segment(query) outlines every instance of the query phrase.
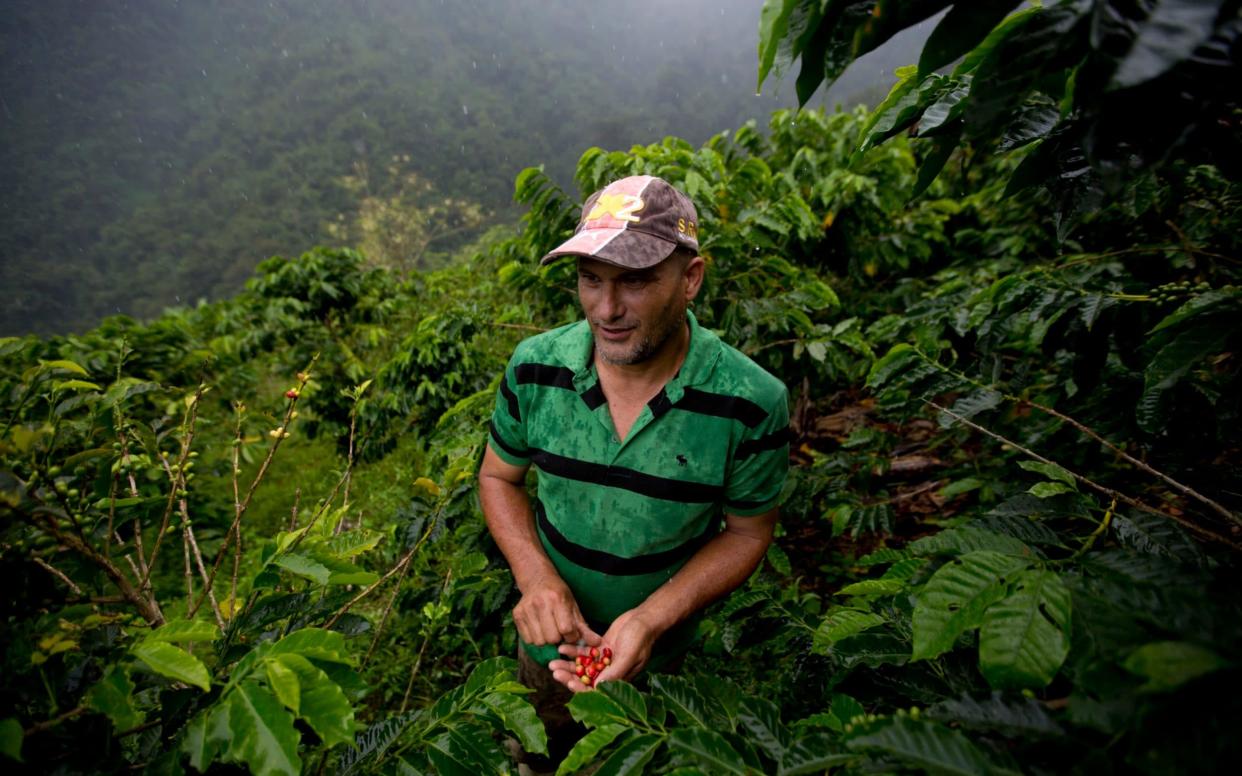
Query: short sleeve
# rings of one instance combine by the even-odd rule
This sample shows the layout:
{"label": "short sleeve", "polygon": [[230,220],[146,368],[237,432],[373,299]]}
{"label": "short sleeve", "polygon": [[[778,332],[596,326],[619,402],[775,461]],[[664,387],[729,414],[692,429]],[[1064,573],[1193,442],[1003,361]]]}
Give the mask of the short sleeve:
{"label": "short sleeve", "polygon": [[777,506],[787,476],[789,464],[789,441],[790,437],[787,392],[782,384],[778,400],[771,403],[764,421],[753,428],[747,428],[733,452],[726,484],[724,509],[726,513],[741,516],[754,516],[762,514]]}
{"label": "short sleeve", "polygon": [[500,378],[494,409],[489,424],[489,443],[493,451],[504,461],[515,466],[525,466],[530,463],[525,424],[518,395],[515,390],[516,382],[514,374],[517,360],[516,354]]}

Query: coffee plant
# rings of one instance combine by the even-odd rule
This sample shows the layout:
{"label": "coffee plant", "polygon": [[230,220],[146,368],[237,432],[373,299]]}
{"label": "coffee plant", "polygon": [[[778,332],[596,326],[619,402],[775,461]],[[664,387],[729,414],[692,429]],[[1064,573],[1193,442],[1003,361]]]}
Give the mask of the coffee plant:
{"label": "coffee plant", "polygon": [[[516,677],[512,576],[487,533],[473,490],[499,373],[522,337],[577,319],[572,265],[537,260],[572,231],[584,196],[619,175],[659,174],[697,202],[708,281],[694,308],[700,321],[784,380],[791,390],[792,466],[775,543],[750,581],[708,611],[681,669],[576,693],[569,710],[587,731],[558,772],[681,774],[1211,772],[1240,756],[1234,730],[1242,723],[1241,443],[1242,189],[1216,137],[1237,132],[1235,99],[1195,68],[1237,66],[1208,56],[1236,37],[1236,3],[1062,3],[1017,10],[1017,3],[953,4],[918,62],[876,112],[777,111],[764,129],[750,123],[696,147],[678,137],[624,151],[588,148],[568,192],[535,166],[517,175],[514,199],[527,209],[519,231],[495,231],[440,269],[397,277],[354,250],[321,248],[264,262],[237,298],[168,312],[147,324],[118,316],[81,335],[0,339],[0,558],[7,580],[0,755],[29,772],[500,773],[517,771],[513,751],[546,752],[546,734]],[[760,27],[760,71],[801,58],[803,96],[892,33],[951,4],[801,2],[767,2]],[[1132,144],[1133,113],[1140,98],[1156,129]],[[1157,109],[1171,87],[1202,110]]]}

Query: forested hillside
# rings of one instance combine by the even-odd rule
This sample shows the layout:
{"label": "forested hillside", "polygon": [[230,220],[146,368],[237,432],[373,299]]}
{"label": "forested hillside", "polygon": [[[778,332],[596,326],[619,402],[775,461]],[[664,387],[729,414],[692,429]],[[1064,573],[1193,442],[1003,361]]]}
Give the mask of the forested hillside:
{"label": "forested hillside", "polygon": [[[962,22],[954,5],[926,47],[949,59],[907,70],[875,113],[782,110],[699,143],[675,138],[623,149],[586,148],[568,184],[533,166],[513,176],[521,229],[491,231],[440,268],[397,272],[350,248],[323,247],[264,260],[235,297],[170,311],[146,324],[119,316],[78,335],[0,339],[0,564],[11,583],[5,606],[0,755],[33,772],[471,773],[516,771],[503,739],[541,750],[546,736],[515,677],[512,579],[480,516],[474,481],[500,373],[520,339],[577,318],[572,263],[539,267],[537,258],[572,231],[583,198],[616,176],[661,174],[696,200],[709,280],[693,307],[697,318],[789,385],[794,463],[775,543],[750,581],[708,612],[684,670],[640,685],[606,683],[571,704],[591,731],[560,769],[566,775],[595,762],[599,773],[1213,773],[1238,760],[1242,699],[1242,457],[1242,185],[1223,151],[1240,138],[1237,97],[1180,80],[1204,64],[1237,75],[1238,3],[1218,3],[1211,14],[1160,15],[1190,5],[1166,0],[1102,45],[1089,32],[1114,6],[1082,1],[1024,10],[1005,6],[987,25]],[[881,37],[942,4],[769,2],[760,20],[760,67],[797,68],[802,100]],[[1101,93],[1116,107],[1144,101],[1161,122],[1187,128],[1161,155],[1145,154],[1144,125],[1106,126]],[[1055,48],[1042,73],[1015,70],[1035,44]],[[1199,112],[1160,113],[1167,94],[1192,100]],[[1119,157],[1101,138],[1130,143],[1125,170],[1111,165]],[[1112,84],[1141,54],[1133,84]]]}
{"label": "forested hillside", "polygon": [[[592,22],[565,0],[527,4],[480,0],[445,3],[438,0],[279,0],[262,4],[137,0],[127,3],[11,2],[0,22],[0,162],[8,180],[0,193],[0,282],[10,293],[0,317],[0,334],[81,332],[113,313],[152,318],[166,307],[234,295],[259,261],[277,253],[299,253],[317,244],[357,247],[374,221],[363,211],[391,203],[408,212],[438,206],[443,211],[426,223],[403,224],[406,240],[434,239],[419,266],[435,266],[493,223],[514,223],[510,181],[525,166],[544,164],[558,181],[568,184],[578,152],[592,145],[623,147],[672,134],[699,141],[793,100],[789,85],[754,96],[753,9],[748,2],[702,3],[631,2],[624,13]],[[885,89],[892,65],[872,78]],[[844,99],[867,96],[852,87]]]}

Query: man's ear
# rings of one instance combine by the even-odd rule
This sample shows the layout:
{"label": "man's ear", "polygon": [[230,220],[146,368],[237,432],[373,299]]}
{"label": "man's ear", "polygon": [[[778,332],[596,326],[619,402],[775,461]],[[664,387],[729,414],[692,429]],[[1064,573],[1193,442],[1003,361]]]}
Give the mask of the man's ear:
{"label": "man's ear", "polygon": [[705,260],[700,256],[696,255],[687,262],[684,272],[686,283],[686,298],[687,302],[693,300],[697,295],[701,287],[705,273]]}

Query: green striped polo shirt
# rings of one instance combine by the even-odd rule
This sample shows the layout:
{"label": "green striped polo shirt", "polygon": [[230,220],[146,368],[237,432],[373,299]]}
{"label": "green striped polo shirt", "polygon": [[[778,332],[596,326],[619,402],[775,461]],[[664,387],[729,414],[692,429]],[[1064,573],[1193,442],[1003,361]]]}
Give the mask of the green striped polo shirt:
{"label": "green striped polo shirt", "polygon": [[[690,347],[681,369],[643,409],[624,441],[617,437],[594,364],[592,334],[585,320],[529,338],[518,345],[503,377],[490,424],[490,445],[495,454],[512,465],[536,467],[538,496],[533,502],[539,538],[555,567],[572,590],[587,622],[600,633],[619,615],[644,601],[722,527],[722,515],[756,516],[776,507],[788,468],[788,395],[783,383],[703,327],[688,313]],[[680,653],[692,638],[697,619],[693,618],[664,636],[653,651],[651,668]],[[541,663],[556,657],[555,647],[526,648]]]}

